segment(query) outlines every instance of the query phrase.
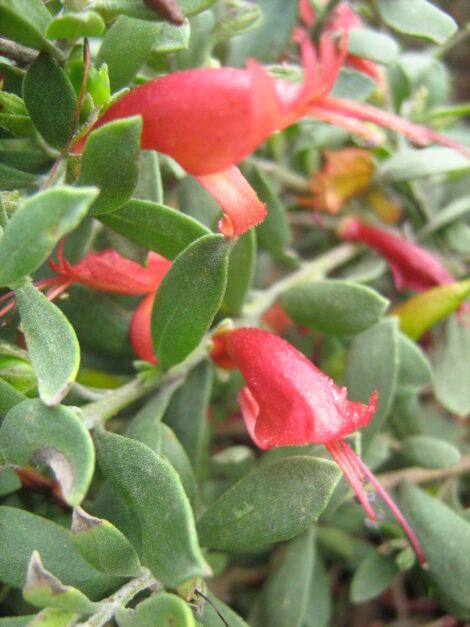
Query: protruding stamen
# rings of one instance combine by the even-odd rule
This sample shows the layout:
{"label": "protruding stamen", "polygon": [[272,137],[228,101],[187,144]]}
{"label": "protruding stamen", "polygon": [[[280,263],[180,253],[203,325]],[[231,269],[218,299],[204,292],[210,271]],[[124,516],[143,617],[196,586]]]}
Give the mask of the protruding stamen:
{"label": "protruding stamen", "polygon": [[371,520],[376,522],[376,515],[369,502],[363,486],[361,480],[357,465],[355,456],[347,453],[340,445],[341,440],[335,440],[330,442],[326,442],[325,445],[335,461],[341,469],[354,492]]}
{"label": "protruding stamen", "polygon": [[346,442],[341,442],[344,452],[350,459],[354,459],[364,475],[370,482],[387,505],[399,524],[400,524],[408,538],[422,566],[426,566],[427,562],[420,544],[414,532],[396,503],[381,485],[373,474]]}

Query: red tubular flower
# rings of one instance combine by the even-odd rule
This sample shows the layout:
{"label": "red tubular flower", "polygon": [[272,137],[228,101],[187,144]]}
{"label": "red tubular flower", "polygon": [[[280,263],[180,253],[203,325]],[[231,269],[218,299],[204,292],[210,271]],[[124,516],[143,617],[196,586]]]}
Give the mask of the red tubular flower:
{"label": "red tubular flower", "polygon": [[406,533],[422,564],[426,561],[416,537],[401,512],[370,471],[342,438],[368,424],[376,410],[377,392],[372,395],[368,405],[347,400],[347,388],[338,388],[330,378],[314,366],[304,355],[283,339],[268,332],[253,328],[244,328],[224,333],[214,337],[213,359],[221,366],[239,368],[247,384],[241,391],[238,398],[247,429],[255,444],[262,449],[316,443],[324,444],[344,474],[370,518],[375,521],[376,517],[365,493],[362,483],[364,476],[370,481],[390,508]]}
{"label": "red tubular flower", "polygon": [[[159,151],[172,157],[189,173],[195,176],[222,206],[224,217],[218,227],[228,237],[236,236],[265,219],[266,209],[235,165],[251,153],[274,132],[290,125],[305,115],[312,115],[320,120],[341,126],[370,140],[376,139],[376,134],[361,121],[366,120],[400,131],[419,143],[434,141],[466,151],[451,140],[370,106],[328,96],[347,54],[345,32],[340,47],[326,35],[321,38],[319,49],[319,64],[315,49],[306,32],[297,28],[293,35],[295,41],[300,44],[304,71],[304,83],[300,84],[271,78],[258,63],[249,60],[246,69],[225,68],[188,70],[157,78],[136,88],[113,104],[98,121],[96,126],[118,119],[140,114],[143,120],[142,147]],[[74,151],[80,151],[84,144],[80,140]]]}
{"label": "red tubular flower", "polygon": [[151,316],[154,302],[156,295],[156,291],[147,295],[142,301],[136,310],[133,316],[130,327],[129,332],[131,344],[136,354],[143,360],[156,365],[157,360],[154,354],[151,333]]}
{"label": "red tubular flower", "polygon": [[424,249],[382,229],[366,225],[356,218],[351,217],[343,220],[339,225],[338,234],[342,239],[364,243],[373,248],[386,259],[393,274],[397,290],[404,290],[410,288],[420,292],[436,286],[452,283],[454,279],[450,273],[446,270],[436,258]]}
{"label": "red tubular flower", "polygon": [[[127,295],[140,295],[155,292],[158,288],[162,279],[171,265],[171,261],[152,251],[148,254],[148,265],[144,267],[122,256],[113,249],[109,248],[96,253],[89,252],[87,256],[76,264],[72,265],[63,257],[63,241],[58,249],[58,264],[49,259],[50,266],[57,276],[42,280],[34,283],[39,289],[48,288],[46,294],[49,300],[53,300],[68,289],[73,283],[78,283],[99,291]],[[0,318],[14,307],[14,301],[10,303],[0,311]],[[0,300],[6,300],[14,294],[11,292],[2,296]]]}

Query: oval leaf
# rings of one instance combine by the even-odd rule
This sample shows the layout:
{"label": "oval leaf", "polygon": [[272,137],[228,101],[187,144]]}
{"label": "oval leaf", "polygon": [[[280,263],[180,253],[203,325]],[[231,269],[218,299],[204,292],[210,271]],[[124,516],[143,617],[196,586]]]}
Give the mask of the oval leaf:
{"label": "oval leaf", "polygon": [[56,148],[60,149],[64,147],[70,136],[74,119],[77,102],[76,94],[68,77],[55,61],[45,52],[41,52],[28,70],[23,82],[23,95],[26,107],[36,127],[47,142]]}
{"label": "oval leaf", "polygon": [[74,40],[80,37],[89,37],[96,36],[102,33],[105,28],[105,24],[100,15],[92,11],[87,11],[80,13],[69,13],[61,14],[53,18],[49,24],[46,33],[48,38],[53,39],[63,39]]}
{"label": "oval leaf", "polygon": [[115,575],[130,577],[136,577],[141,571],[141,565],[135,549],[129,541],[116,527],[106,520],[91,516],[78,506],[74,509],[71,529],[73,546],[82,556],[86,561],[99,571]]}
{"label": "oval leaf", "polygon": [[444,468],[455,465],[460,459],[460,452],[454,445],[440,438],[427,435],[417,435],[406,438],[401,444],[400,452],[411,462],[419,466],[430,468]]}
{"label": "oval leaf", "polygon": [[39,552],[45,567],[64,583],[78,587],[81,591],[92,599],[100,598],[103,594],[119,585],[122,580],[99,572],[85,562],[72,546],[69,531],[62,526],[47,519],[28,512],[24,510],[8,507],[0,507],[0,540],[2,548],[0,555],[0,580],[4,583],[20,589],[25,583],[28,563],[34,550]]}
{"label": "oval leaf", "polygon": [[100,216],[100,220],[108,227],[151,250],[155,251],[169,259],[173,259],[195,240],[211,233],[208,229],[192,218],[174,209],[153,202],[137,200],[131,200],[129,203],[107,215]]}
{"label": "oval leaf", "polygon": [[457,30],[457,25],[452,18],[430,2],[426,0],[394,0],[391,2],[388,0],[378,0],[378,8],[381,16],[387,25],[399,32],[420,37],[424,37],[432,40],[439,44],[445,43]]}
{"label": "oval leaf", "polygon": [[142,538],[142,563],[150,568],[155,577],[172,588],[193,576],[208,574],[208,567],[204,560],[198,544],[194,520],[189,502],[176,472],[169,463],[140,442],[100,430],[95,432],[95,439],[99,464],[104,476],[108,479],[116,493],[126,501],[136,513],[140,523]]}
{"label": "oval leaf", "polygon": [[47,405],[57,405],[65,397],[77,374],[80,358],[80,348],[74,330],[61,311],[29,282],[16,290],[16,296],[24,334],[32,366],[37,379],[39,395],[42,401]]}
{"label": "oval leaf", "polygon": [[157,293],[152,314],[151,328],[155,354],[161,367],[166,369],[182,361],[197,347],[210,325],[221,304],[226,287],[230,244],[220,235],[207,235],[194,242],[177,257],[162,281]]}
{"label": "oval leaf", "polygon": [[374,550],[361,562],[352,579],[350,591],[350,597],[353,603],[359,603],[367,601],[376,597],[389,587],[392,582],[399,571],[398,568],[393,560],[385,557]]}
{"label": "oval leaf", "polygon": [[284,627],[288,625],[292,627],[300,627],[303,623],[303,619],[307,608],[307,604],[311,589],[314,560],[314,537],[313,530],[309,529],[303,534],[294,539],[288,544],[279,566],[269,577],[261,593],[263,619],[260,624],[272,627]]}
{"label": "oval leaf", "polygon": [[[121,14],[106,34],[99,51],[96,63],[98,67],[106,63],[108,68],[112,93],[128,85],[134,78],[141,67],[148,58],[163,28],[163,22],[158,23],[131,18]],[[120,12],[121,7],[117,10]]]}
{"label": "oval leaf", "polygon": [[256,230],[259,246],[274,255],[282,258],[285,253],[285,249],[291,244],[291,234],[284,207],[279,198],[272,188],[268,180],[259,168],[255,166],[249,180],[256,192],[260,200],[267,204],[268,212],[262,223],[257,226]]}
{"label": "oval leaf", "polygon": [[368,287],[343,281],[325,280],[295,286],[281,295],[280,302],[289,316],[297,323],[330,335],[347,335],[360,333],[376,323],[384,313],[390,302]]}
{"label": "oval leaf", "polygon": [[[208,410],[213,378],[213,367],[209,361],[205,361],[191,370],[182,387],[176,392],[169,405],[164,417],[165,421],[171,428],[184,448],[196,475],[200,481],[205,476],[209,450],[209,435]],[[191,415],[190,421],[186,418]]]}
{"label": "oval leaf", "polygon": [[254,266],[256,259],[256,238],[255,231],[251,229],[238,238],[237,242],[231,251],[228,269],[227,285],[224,300],[222,306],[222,311],[233,314],[240,314],[245,300],[246,295],[251,285],[254,272]]}
{"label": "oval leaf", "polygon": [[437,399],[445,408],[461,417],[465,417],[470,411],[470,387],[468,383],[470,379],[470,330],[464,321],[460,322],[453,315],[447,323],[445,335],[442,342],[436,351],[434,361],[434,387]]}
{"label": "oval leaf", "polygon": [[431,366],[426,356],[421,348],[414,342],[402,333],[398,333],[399,361],[399,367],[397,385],[397,394],[414,394],[423,386],[431,380],[432,373]]}
{"label": "oval leaf", "polygon": [[372,393],[377,390],[379,395],[377,409],[369,425],[361,430],[364,446],[366,448],[371,439],[381,428],[389,412],[395,393],[398,375],[399,357],[399,336],[396,322],[392,319],[384,319],[363,333],[355,337],[346,363],[345,380],[349,392],[348,396],[352,400],[368,403]]}
{"label": "oval leaf", "polygon": [[86,142],[82,155],[79,179],[79,186],[94,185],[100,189],[100,194],[90,210],[91,215],[95,215],[114,211],[130,200],[138,179],[138,159],[140,148],[140,139],[142,128],[142,119],[137,116],[111,122],[99,128],[91,133]]}
{"label": "oval leaf", "polygon": [[393,62],[399,54],[400,48],[396,41],[383,33],[367,28],[362,27],[358,28],[351,28],[348,32],[348,52],[353,55],[387,65]]}
{"label": "oval leaf", "polygon": [[9,410],[19,403],[23,402],[26,398],[26,396],[4,380],[4,379],[0,377],[0,417],[5,416]]}
{"label": "oval leaf", "polygon": [[50,572],[43,567],[39,553],[35,550],[32,555],[28,565],[26,580],[23,590],[23,596],[27,602],[39,607],[51,607],[67,611],[76,612],[80,614],[91,614],[99,608],[99,605],[90,601],[81,591],[74,587],[65,585]]}
{"label": "oval leaf", "polygon": [[21,279],[38,268],[48,257],[62,237],[77,227],[86,214],[98,192],[95,188],[78,189],[64,187],[44,191],[29,199],[14,214],[8,222],[0,242],[0,285],[13,285]]}
{"label": "oval leaf", "polygon": [[195,623],[194,616],[189,606],[183,599],[176,595],[166,592],[160,592],[140,602],[132,613],[122,612],[118,613],[118,619],[119,627],[195,627]]}
{"label": "oval leaf", "polygon": [[217,598],[208,590],[206,594],[212,605],[205,602],[202,617],[199,619],[201,624],[205,627],[220,627],[221,623],[220,617],[216,612],[213,606],[215,606],[220,613],[231,627],[249,627],[247,623],[227,605]]}
{"label": "oval leaf", "polygon": [[70,505],[78,505],[86,495],[94,470],[95,455],[92,441],[89,433],[76,413],[64,406],[54,407],[47,407],[38,398],[22,402],[11,409],[5,418],[0,429],[0,451],[5,460],[10,463],[25,467],[31,465],[39,466],[46,464],[52,469],[61,486],[63,498]]}
{"label": "oval leaf", "polygon": [[[405,516],[416,534],[430,567],[426,572],[434,583],[447,599],[459,605],[465,610],[465,614],[462,618],[470,618],[470,597],[468,593],[468,557],[470,553],[470,524],[446,505],[415,486],[407,482],[401,489],[401,502]],[[443,542],[443,533],[445,533],[445,542]],[[445,608],[448,603],[444,602]]]}
{"label": "oval leaf", "polygon": [[311,524],[323,511],[340,477],[341,473],[336,465],[325,460],[303,456],[282,459],[257,469],[242,479],[228,490],[207,509],[198,523],[198,527],[202,544],[211,548],[225,550],[244,550],[291,538],[308,528]]}

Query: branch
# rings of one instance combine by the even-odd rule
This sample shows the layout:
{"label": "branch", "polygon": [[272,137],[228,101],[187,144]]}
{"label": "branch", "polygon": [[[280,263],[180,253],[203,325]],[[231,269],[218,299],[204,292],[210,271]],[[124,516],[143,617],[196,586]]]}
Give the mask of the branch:
{"label": "branch", "polygon": [[21,45],[9,40],[0,37],[0,56],[3,56],[24,65],[29,65],[36,59],[38,52],[30,48]]}
{"label": "branch", "polygon": [[451,467],[439,469],[429,469],[417,467],[413,467],[405,469],[381,474],[376,477],[385,489],[391,489],[396,487],[404,481],[409,480],[416,484],[422,484],[460,475],[470,471],[470,453],[460,459],[458,463]]}
{"label": "branch", "polygon": [[94,627],[101,627],[109,623],[119,608],[124,607],[141,591],[151,587],[156,590],[163,589],[162,584],[155,580],[149,570],[145,567],[143,574],[127,583],[115,593],[107,599],[100,601],[100,609],[83,623],[79,623],[77,627],[81,626]]}

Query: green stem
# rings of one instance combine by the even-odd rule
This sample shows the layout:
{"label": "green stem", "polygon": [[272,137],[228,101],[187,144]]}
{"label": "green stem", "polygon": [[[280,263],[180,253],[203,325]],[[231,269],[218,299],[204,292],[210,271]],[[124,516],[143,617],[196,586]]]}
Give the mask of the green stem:
{"label": "green stem", "polygon": [[184,379],[190,370],[207,357],[210,346],[210,336],[205,336],[197,348],[181,363],[175,366],[164,374],[155,369],[155,375],[148,379],[137,378],[111,392],[105,397],[86,405],[82,409],[82,416],[85,426],[90,429],[102,424],[131,404],[157,389],[170,384],[180,379]]}
{"label": "green stem", "polygon": [[259,167],[262,170],[273,175],[276,179],[287,187],[295,191],[303,193],[309,192],[311,191],[305,178],[290,170],[289,169],[274,162],[256,157],[249,157],[245,162]]}
{"label": "green stem", "polygon": [[140,576],[128,582],[114,594],[105,600],[100,602],[100,609],[93,615],[88,618],[86,622],[80,623],[76,626],[101,627],[109,623],[116,613],[118,609],[124,607],[140,592],[152,586],[154,590],[163,589],[163,585],[154,579],[149,570],[145,568]]}
{"label": "green stem", "polygon": [[358,247],[352,244],[345,243],[338,246],[319,257],[311,261],[303,263],[299,269],[278,282],[268,289],[259,294],[249,303],[244,308],[243,316],[236,321],[238,326],[245,326],[256,321],[266,309],[268,309],[277,299],[280,294],[293,286],[313,280],[318,280],[323,278],[327,274],[338,267],[350,261],[358,252]]}

